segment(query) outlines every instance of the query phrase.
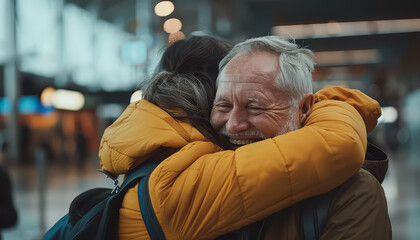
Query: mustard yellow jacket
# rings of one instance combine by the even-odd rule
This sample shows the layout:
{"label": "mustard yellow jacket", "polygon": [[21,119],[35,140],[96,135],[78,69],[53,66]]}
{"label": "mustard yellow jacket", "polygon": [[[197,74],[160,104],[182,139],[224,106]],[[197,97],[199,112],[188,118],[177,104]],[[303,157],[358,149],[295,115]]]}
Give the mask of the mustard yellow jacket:
{"label": "mustard yellow jacket", "polygon": [[[100,146],[99,157],[102,168],[117,174],[125,174],[151,157],[160,154],[168,148],[181,148],[177,152],[164,160],[153,172],[149,181],[149,190],[153,208],[167,239],[211,239],[256,221],[307,198],[326,192],[343,183],[358,171],[364,160],[367,141],[367,133],[374,128],[380,115],[380,108],[377,102],[356,90],[335,87],[322,90],[314,95],[316,100],[313,111],[301,129],[273,138],[243,146],[234,151],[224,151],[204,138],[199,132],[188,123],[174,120],[165,111],[145,100],[130,104],[121,116],[105,131]],[[145,228],[138,205],[137,185],[126,193],[120,212],[119,229],[119,239],[150,239]]]}

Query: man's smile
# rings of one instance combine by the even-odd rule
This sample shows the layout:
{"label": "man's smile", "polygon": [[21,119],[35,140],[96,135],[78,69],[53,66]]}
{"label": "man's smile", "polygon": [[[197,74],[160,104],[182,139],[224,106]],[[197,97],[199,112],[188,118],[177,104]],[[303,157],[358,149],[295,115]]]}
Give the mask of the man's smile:
{"label": "man's smile", "polygon": [[261,139],[235,139],[229,138],[229,142],[235,145],[240,145],[240,146],[248,144],[259,141],[259,140],[263,140]]}

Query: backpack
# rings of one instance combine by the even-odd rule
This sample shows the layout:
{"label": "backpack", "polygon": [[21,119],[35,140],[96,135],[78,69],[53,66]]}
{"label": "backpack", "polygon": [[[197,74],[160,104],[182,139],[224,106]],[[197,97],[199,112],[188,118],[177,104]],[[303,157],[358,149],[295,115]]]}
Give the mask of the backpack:
{"label": "backpack", "polygon": [[329,207],[334,196],[336,191],[334,189],[326,193],[316,196],[303,201],[301,214],[302,218],[304,237],[305,240],[318,240],[322,235],[324,231],[327,221],[328,217],[328,213]]}
{"label": "backpack", "polygon": [[[307,240],[318,240],[321,236],[326,225],[329,207],[336,191],[334,189],[326,193],[319,195],[303,201],[301,214],[303,223],[304,239]],[[155,215],[150,199],[148,188],[148,175],[140,181],[138,189],[138,196],[141,214],[147,230],[151,239],[152,240],[166,240],[165,236]],[[265,222],[265,219],[264,219],[227,234],[216,239],[219,240],[229,239],[242,240],[261,239]]]}
{"label": "backpack", "polygon": [[[304,240],[318,240],[321,236],[324,231],[327,221],[329,207],[332,200],[335,194],[335,189],[334,189],[326,193],[304,200],[301,205],[302,207],[301,211],[301,215],[303,226]],[[242,228],[229,233],[217,238],[217,240],[259,240],[264,238],[264,227],[267,219],[264,219],[253,223]]]}
{"label": "backpack", "polygon": [[[45,240],[89,239],[118,239],[118,232],[119,212],[125,193],[132,187],[142,179],[143,185],[147,184],[148,178],[152,172],[159,163],[155,161],[150,160],[133,170],[127,177],[120,187],[118,183],[117,177],[104,170],[98,170],[104,173],[109,177],[114,180],[114,188],[96,188],[88,190],[78,195],[71,203],[68,214],[61,218],[44,236]],[[143,186],[141,191],[145,190]],[[150,205],[150,209],[153,211],[153,209]],[[147,190],[147,197],[149,195]]]}

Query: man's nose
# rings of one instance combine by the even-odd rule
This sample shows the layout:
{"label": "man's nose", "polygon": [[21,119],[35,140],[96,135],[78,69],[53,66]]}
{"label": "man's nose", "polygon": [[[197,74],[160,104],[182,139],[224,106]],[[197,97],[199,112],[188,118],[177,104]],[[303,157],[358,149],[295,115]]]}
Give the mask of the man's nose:
{"label": "man's nose", "polygon": [[234,109],[230,114],[225,126],[228,133],[233,134],[246,130],[249,128],[249,122],[248,124],[247,114],[242,111],[239,111]]}

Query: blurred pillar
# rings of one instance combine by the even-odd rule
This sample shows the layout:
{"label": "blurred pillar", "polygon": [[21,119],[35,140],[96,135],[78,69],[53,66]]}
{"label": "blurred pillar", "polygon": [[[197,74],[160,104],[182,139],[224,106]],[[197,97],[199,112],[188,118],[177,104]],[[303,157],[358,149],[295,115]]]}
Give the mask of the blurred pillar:
{"label": "blurred pillar", "polygon": [[151,0],[137,0],[136,3],[136,12],[135,10],[137,24],[136,33],[137,36],[148,35],[150,35],[151,21],[153,10],[152,3],[151,5]]}
{"label": "blurred pillar", "polygon": [[211,33],[212,25],[212,9],[211,2],[208,0],[199,0],[197,6],[198,20],[197,18],[198,26],[198,30],[201,30],[207,33]]}
{"label": "blurred pillar", "polygon": [[[153,43],[153,37],[151,31],[153,7],[152,4],[152,0],[136,0],[136,12],[135,10],[137,26],[136,31],[136,37],[140,40],[142,40],[146,42],[148,50],[149,49],[150,49]],[[149,65],[149,57],[146,57],[146,59],[144,63],[144,71],[145,75],[148,71]]]}
{"label": "blurred pillar", "polygon": [[67,83],[68,77],[66,65],[65,63],[66,59],[65,45],[64,30],[64,7],[65,3],[64,0],[58,0],[59,2],[58,17],[58,21],[57,25],[58,29],[58,41],[57,48],[59,65],[59,69],[56,76],[55,77],[55,85],[60,88],[63,88]]}
{"label": "blurred pillar", "polygon": [[[94,59],[98,59],[99,55],[98,48],[98,44],[100,36],[98,34],[98,24],[100,20],[99,12],[101,7],[101,0],[92,0],[88,6],[87,8],[92,15],[93,19],[92,36],[92,54]],[[98,72],[100,71],[98,65],[98,61],[93,61],[93,65],[94,75],[98,77]],[[100,78],[96,78],[96,83],[94,84],[96,89],[100,89],[102,83]],[[92,88],[92,85],[90,85],[89,88]]]}
{"label": "blurred pillar", "polygon": [[7,34],[8,39],[6,47],[9,51],[8,60],[5,65],[4,72],[4,82],[5,96],[11,103],[11,110],[6,126],[7,136],[6,134],[7,142],[7,151],[8,157],[11,161],[16,162],[20,160],[19,122],[18,101],[20,98],[20,81],[17,69],[18,62],[17,51],[16,16],[16,0],[9,0],[7,3],[7,14],[6,18]]}

